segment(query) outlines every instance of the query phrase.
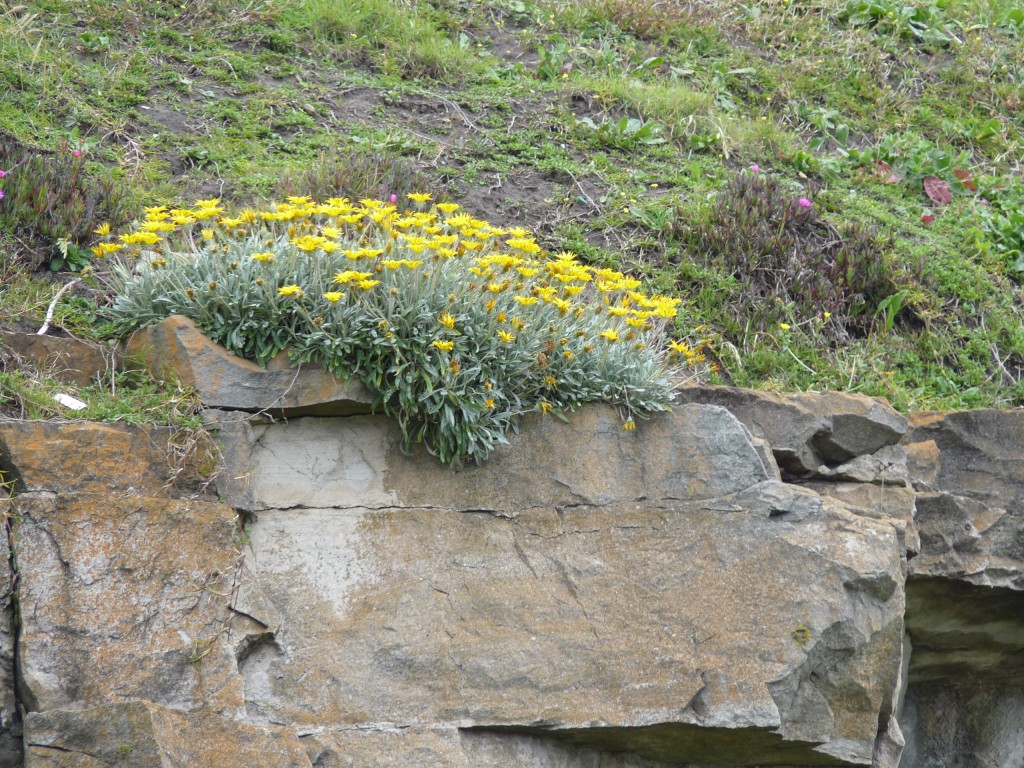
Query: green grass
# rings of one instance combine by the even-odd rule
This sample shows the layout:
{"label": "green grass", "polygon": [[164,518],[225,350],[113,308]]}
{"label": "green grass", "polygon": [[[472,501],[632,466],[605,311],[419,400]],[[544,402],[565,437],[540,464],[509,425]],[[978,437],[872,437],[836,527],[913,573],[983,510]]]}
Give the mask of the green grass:
{"label": "green grass", "polygon": [[[132,199],[162,204],[218,196],[242,205],[306,191],[376,195],[429,184],[434,195],[464,203],[483,218],[532,227],[550,250],[571,248],[593,263],[628,268],[684,300],[678,334],[706,342],[720,381],[778,389],[844,389],[888,397],[902,409],[1024,405],[1024,272],[1024,197],[1019,168],[1024,152],[1024,21],[1010,0],[955,0],[907,5],[885,0],[712,0],[699,6],[632,0],[501,0],[490,4],[456,0],[274,0],[204,0],[186,5],[105,0],[29,0],[0,13],[0,124],[21,143],[49,151],[70,135],[130,188]],[[860,226],[880,231],[898,305],[865,307],[866,324],[823,332],[813,311],[764,321],[764,312],[742,300],[743,276],[731,273],[689,234],[713,213],[723,184],[755,163],[793,199],[808,197],[828,227]],[[56,288],[8,269],[0,283],[34,322]],[[95,316],[86,299],[74,299],[60,318],[78,334],[91,334]],[[933,174],[952,186],[949,205],[929,200],[923,180]],[[0,232],[2,261],[27,246]],[[14,322],[14,309],[0,309],[0,323]]]}

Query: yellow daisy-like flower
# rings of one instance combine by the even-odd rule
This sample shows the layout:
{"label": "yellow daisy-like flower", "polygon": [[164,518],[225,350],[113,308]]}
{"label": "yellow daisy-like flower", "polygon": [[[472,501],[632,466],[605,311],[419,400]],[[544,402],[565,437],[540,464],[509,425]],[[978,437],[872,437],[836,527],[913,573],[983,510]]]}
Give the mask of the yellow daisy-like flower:
{"label": "yellow daisy-like flower", "polygon": [[381,282],[378,280],[365,279],[358,281],[357,285],[363,290],[370,290]]}
{"label": "yellow daisy-like flower", "polygon": [[505,330],[498,330],[497,333],[498,337],[502,342],[506,343],[510,343],[514,342],[516,337],[514,333],[503,331]]}
{"label": "yellow daisy-like flower", "polygon": [[609,341],[614,342],[618,340],[619,336],[616,330],[612,329],[608,329],[601,332],[600,335],[601,336]]}
{"label": "yellow daisy-like flower", "polygon": [[256,261],[263,263],[270,263],[274,261],[274,254],[271,252],[259,252],[251,255],[251,258]]}
{"label": "yellow daisy-like flower", "polygon": [[323,298],[331,303],[335,303],[339,301],[344,298],[345,294],[341,292],[328,292],[323,294]]}
{"label": "yellow daisy-like flower", "polygon": [[109,234],[111,228],[109,223],[102,223],[95,231],[94,229],[94,234],[101,236],[105,236]]}
{"label": "yellow daisy-like flower", "polygon": [[140,231],[125,235],[121,235],[119,239],[126,244],[138,244],[153,245],[163,239],[154,233],[145,231]]}
{"label": "yellow daisy-like flower", "polygon": [[213,229],[202,229],[201,232],[203,238],[208,241],[213,239],[215,234]]}
{"label": "yellow daisy-like flower", "polygon": [[440,324],[449,329],[454,329],[456,322],[456,318],[445,310],[439,315],[439,320]]}
{"label": "yellow daisy-like flower", "polygon": [[372,272],[363,272],[348,270],[336,273],[333,279],[334,282],[343,285],[352,282],[357,282],[365,280],[371,277]]}
{"label": "yellow daisy-like flower", "polygon": [[340,238],[342,233],[340,229],[330,226],[325,226],[321,228],[321,234],[325,237],[329,238],[334,239]]}
{"label": "yellow daisy-like flower", "polygon": [[524,306],[528,306],[536,303],[540,300],[534,296],[529,297],[519,296],[515,296],[514,299],[516,302]]}
{"label": "yellow daisy-like flower", "polygon": [[546,415],[551,409],[551,404],[545,401],[541,401],[538,405],[539,409],[540,409],[541,413]]}
{"label": "yellow daisy-like flower", "polygon": [[791,325],[787,323],[779,323],[779,328],[782,330],[789,330],[791,329]]}
{"label": "yellow daisy-like flower", "polygon": [[285,285],[278,289],[278,295],[289,297],[300,298],[304,295],[300,286],[292,284],[294,285]]}
{"label": "yellow daisy-like flower", "polygon": [[454,346],[454,341],[446,341],[436,340],[432,342],[432,345],[440,350],[445,351],[451,351]]}
{"label": "yellow daisy-like flower", "polygon": [[406,195],[408,199],[414,202],[421,203],[427,202],[432,199],[432,195],[428,193],[410,193]]}
{"label": "yellow daisy-like flower", "polygon": [[635,420],[631,419],[622,424],[622,429],[628,431],[633,431],[636,429],[636,425]]}
{"label": "yellow daisy-like flower", "polygon": [[450,203],[437,203],[436,208],[446,214],[451,214],[460,207],[459,204],[448,202]]}

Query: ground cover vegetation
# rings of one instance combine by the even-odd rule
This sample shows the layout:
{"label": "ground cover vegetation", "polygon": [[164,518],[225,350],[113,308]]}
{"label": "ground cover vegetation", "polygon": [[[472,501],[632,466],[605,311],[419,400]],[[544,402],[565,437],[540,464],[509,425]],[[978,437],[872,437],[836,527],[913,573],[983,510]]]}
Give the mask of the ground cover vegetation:
{"label": "ground cover vegetation", "polygon": [[[583,269],[610,270],[643,280],[642,293],[679,299],[665,336],[692,354],[686,376],[774,389],[841,389],[889,397],[898,408],[1008,407],[1024,404],[1024,207],[1022,103],[1024,12],[1014,0],[929,0],[906,4],[877,0],[716,0],[687,4],[625,0],[419,0],[248,0],[202,0],[196,3],[32,0],[0,6],[0,190],[1,324],[22,328],[40,322],[49,300],[73,272],[83,280],[57,313],[67,332],[101,339],[126,328],[127,315],[109,316],[111,264],[125,255],[108,249],[148,221],[145,209],[187,210],[196,199],[217,200],[224,211],[209,223],[219,234],[244,209],[271,211],[284,198],[396,201],[394,215],[425,213],[406,195],[423,192],[501,230],[529,229],[543,261],[570,250]],[[301,306],[276,292],[291,284],[295,234],[274,241],[275,281],[269,298],[275,308]],[[312,319],[339,308],[323,296],[350,290],[321,284],[302,288]],[[145,413],[148,384],[135,374],[120,394],[140,390],[137,413]],[[173,248],[155,242],[139,265],[172,258]],[[47,378],[41,372],[17,382],[20,402]],[[369,280],[393,279],[404,273],[376,264]],[[253,273],[268,267],[240,252],[233,259]],[[436,333],[443,308],[432,307],[423,330]],[[420,349],[439,365],[445,349]],[[4,382],[23,374],[5,363]],[[323,262],[325,278],[344,271]]]}

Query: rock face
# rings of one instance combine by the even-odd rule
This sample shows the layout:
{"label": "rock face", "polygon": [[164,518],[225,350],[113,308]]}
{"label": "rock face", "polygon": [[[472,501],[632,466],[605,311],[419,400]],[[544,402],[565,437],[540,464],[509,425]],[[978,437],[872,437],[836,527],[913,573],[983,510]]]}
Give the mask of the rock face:
{"label": "rock face", "polygon": [[[368,412],[369,397],[302,384],[292,371],[223,372],[236,362],[173,321],[163,328],[189,362],[174,363],[211,392],[206,419],[219,448],[182,446],[169,431],[112,425],[0,422],[0,468],[16,493],[2,502],[8,531],[0,571],[11,600],[0,649],[0,766],[271,766],[313,768],[706,768],[711,766],[1018,767],[1024,759],[1024,512],[1023,413],[898,416],[883,403],[845,394],[780,396],[726,389],[687,390],[677,409],[624,432],[613,409],[588,406],[565,423],[536,415],[483,466],[452,470],[420,450],[403,456],[394,424]],[[247,375],[265,389],[250,401]],[[211,459],[218,450],[223,465],[214,482]]]}
{"label": "rock face", "polygon": [[[843,505],[775,480],[746,430],[724,408],[685,405],[672,416],[624,433],[613,411],[594,407],[574,416],[569,425],[540,418],[483,467],[454,472],[423,455],[403,457],[393,449],[398,437],[389,423],[374,417],[234,425],[225,442],[240,449],[229,454],[226,497],[248,512],[255,587],[275,610],[276,632],[241,661],[249,717],[257,721],[328,727],[335,752],[370,732],[389,733],[398,753],[412,755],[450,729],[519,734],[667,763],[763,760],[773,764],[870,765],[880,721],[887,724],[902,660],[903,604],[900,535],[895,525],[850,513]],[[245,588],[238,604],[243,611],[251,592]]]}

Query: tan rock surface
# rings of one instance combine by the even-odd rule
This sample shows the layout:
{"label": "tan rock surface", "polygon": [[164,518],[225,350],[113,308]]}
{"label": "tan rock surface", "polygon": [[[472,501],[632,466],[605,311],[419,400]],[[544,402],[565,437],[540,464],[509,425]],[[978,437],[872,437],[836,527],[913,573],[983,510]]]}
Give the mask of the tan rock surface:
{"label": "tan rock surface", "polygon": [[130,766],[134,768],[311,768],[311,764],[299,740],[288,729],[241,723],[208,713],[200,714],[176,712],[145,701],[133,701],[79,710],[58,710],[29,714],[26,720],[26,768],[105,768],[109,766]]}
{"label": "tan rock surface", "polygon": [[234,512],[221,504],[114,495],[25,493],[13,499],[14,540],[18,555],[21,628],[17,649],[22,702],[30,710],[95,706],[139,697],[186,711],[201,708],[238,715],[243,705],[243,692],[233,653],[222,631],[233,577],[236,528]]}
{"label": "tan rock surface", "polygon": [[57,380],[83,385],[95,384],[98,378],[114,368],[117,355],[115,349],[69,337],[63,337],[22,333],[0,330],[0,345],[5,346],[19,357],[42,370]]}
{"label": "tan rock surface", "polygon": [[179,461],[174,448],[174,433],[170,428],[84,422],[30,421],[0,418],[0,459],[14,470],[19,490],[102,494],[111,493],[156,496],[178,496],[197,492],[217,467],[210,454],[202,450]]}

